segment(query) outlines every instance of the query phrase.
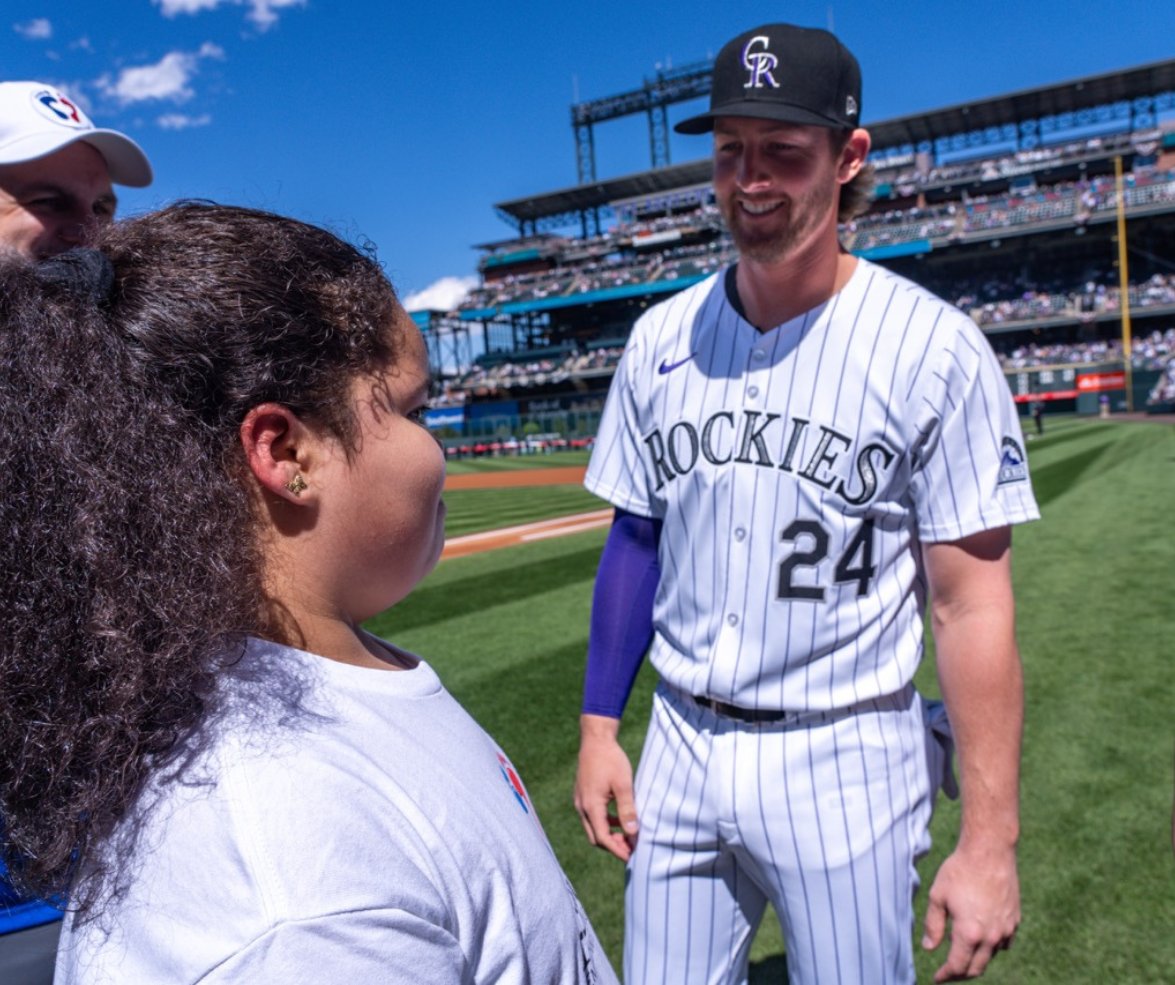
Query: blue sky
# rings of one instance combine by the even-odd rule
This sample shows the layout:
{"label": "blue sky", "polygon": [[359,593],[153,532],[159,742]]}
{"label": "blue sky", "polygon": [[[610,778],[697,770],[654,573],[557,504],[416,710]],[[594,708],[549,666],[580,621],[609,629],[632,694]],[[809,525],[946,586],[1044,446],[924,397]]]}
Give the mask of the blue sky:
{"label": "blue sky", "polygon": [[[961,3],[796,2],[781,4],[679,0],[671,4],[541,2],[456,3],[389,0],[5,0],[0,28],[0,77],[55,82],[84,104],[98,123],[123,129],[144,147],[156,168],[156,183],[146,190],[121,189],[122,215],[140,212],[181,197],[202,197],[288,213],[374,243],[400,293],[408,300],[447,279],[474,275],[478,243],[507,238],[513,231],[493,213],[493,203],[575,184],[576,168],[569,104],[636,88],[662,64],[682,65],[714,54],[726,39],[755,24],[779,19],[833,29],[861,60],[864,78],[863,121],[868,122],[1168,58],[1175,52],[1175,5],[1154,0],[1110,0]],[[596,128],[597,174],[609,178],[649,166],[646,123],[635,117]],[[674,163],[706,156],[706,139],[673,137]],[[684,103],[670,111],[674,122],[697,108]]]}

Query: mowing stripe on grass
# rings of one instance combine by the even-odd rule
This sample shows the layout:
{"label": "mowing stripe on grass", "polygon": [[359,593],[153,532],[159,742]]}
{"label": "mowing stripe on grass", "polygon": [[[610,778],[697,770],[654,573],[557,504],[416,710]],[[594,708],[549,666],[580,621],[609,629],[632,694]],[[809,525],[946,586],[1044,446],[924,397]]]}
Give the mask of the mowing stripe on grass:
{"label": "mowing stripe on grass", "polygon": [[[510,570],[509,577],[487,578],[478,574],[437,585],[423,585],[397,606],[371,623],[375,632],[383,628],[394,634],[434,625],[467,615],[483,615],[496,606],[513,603],[524,603],[531,598],[571,584],[585,583],[589,589],[597,567],[601,548],[594,546],[529,563],[519,564]],[[445,564],[457,565],[465,559],[455,559]],[[520,548],[505,548],[501,553]]]}
{"label": "mowing stripe on grass", "polygon": [[450,460],[447,464],[447,472],[452,475],[486,472],[511,471],[583,465],[587,464],[590,452],[576,450],[558,452],[547,454],[470,459]]}
{"label": "mowing stripe on grass", "polygon": [[449,537],[519,525],[539,520],[594,511],[607,504],[579,485],[557,485],[517,488],[498,488],[448,491],[444,497],[447,510],[446,533]]}
{"label": "mowing stripe on grass", "polygon": [[1052,463],[1039,467],[1031,466],[1031,477],[1033,488],[1038,504],[1042,509],[1054,499],[1075,487],[1083,473],[1093,466],[1113,445],[1115,441],[1111,438],[1091,448],[1084,449]]}
{"label": "mowing stripe on grass", "polygon": [[[400,632],[394,637],[397,643],[425,657],[436,669],[442,680],[459,696],[481,690],[506,692],[513,689],[513,676],[531,660],[550,661],[551,654],[566,647],[578,653],[575,692],[579,690],[586,644],[591,591],[590,578],[543,594],[446,621],[441,639],[435,626]],[[525,730],[521,719],[513,729]],[[565,727],[575,730],[574,717]],[[505,735],[498,738],[505,744]]]}
{"label": "mowing stripe on grass", "polygon": [[1089,440],[1096,435],[1104,435],[1106,431],[1111,431],[1116,426],[1112,423],[1102,422],[1100,423],[1074,426],[1070,425],[1061,426],[1054,430],[1046,432],[1043,436],[1027,435],[1030,446],[1029,450],[1032,457],[1036,458],[1046,451],[1068,442]]}

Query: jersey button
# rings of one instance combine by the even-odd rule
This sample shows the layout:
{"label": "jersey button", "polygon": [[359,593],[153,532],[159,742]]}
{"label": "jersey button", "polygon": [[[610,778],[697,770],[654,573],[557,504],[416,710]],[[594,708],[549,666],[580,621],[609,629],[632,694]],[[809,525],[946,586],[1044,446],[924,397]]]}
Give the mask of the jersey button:
{"label": "jersey button", "polygon": [[727,623],[732,627],[737,626],[739,621],[739,617],[735,614],[732,613],[727,616]]}
{"label": "jersey button", "polygon": [[734,530],[734,535],[735,539],[739,542],[743,541],[746,535],[745,528],[739,527]]}
{"label": "jersey button", "polygon": [[748,396],[753,399],[757,397],[759,393],[759,389],[755,386],[751,386],[748,390]]}
{"label": "jersey button", "polygon": [[753,359],[760,361],[766,358],[766,352],[762,349],[755,349],[752,353]]}

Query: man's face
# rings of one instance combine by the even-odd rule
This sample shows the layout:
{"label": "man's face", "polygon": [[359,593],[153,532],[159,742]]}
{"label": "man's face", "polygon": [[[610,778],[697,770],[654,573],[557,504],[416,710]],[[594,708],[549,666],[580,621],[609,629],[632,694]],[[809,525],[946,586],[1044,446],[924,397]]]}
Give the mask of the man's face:
{"label": "man's face", "polygon": [[42,258],[63,252],[84,243],[90,232],[113,218],[116,202],[105,160],[99,152],[86,143],[76,142],[50,155],[28,162],[0,165],[0,245],[35,258]]}
{"label": "man's face", "polygon": [[828,128],[798,125],[741,117],[719,117],[714,127],[714,186],[717,203],[742,257],[768,264],[793,255],[831,228],[834,240],[843,162],[834,152]]}

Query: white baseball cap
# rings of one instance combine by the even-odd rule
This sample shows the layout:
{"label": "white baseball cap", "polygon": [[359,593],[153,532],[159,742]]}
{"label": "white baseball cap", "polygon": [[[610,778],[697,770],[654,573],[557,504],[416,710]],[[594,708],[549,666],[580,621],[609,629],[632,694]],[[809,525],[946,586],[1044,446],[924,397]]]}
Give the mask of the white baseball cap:
{"label": "white baseball cap", "polygon": [[0,165],[20,163],[44,157],[78,141],[82,141],[94,147],[105,159],[111,180],[116,183],[133,187],[144,187],[151,183],[153,175],[149,161],[140,147],[128,137],[114,130],[96,128],[90,119],[74,102],[53,86],[31,81],[0,82]]}

